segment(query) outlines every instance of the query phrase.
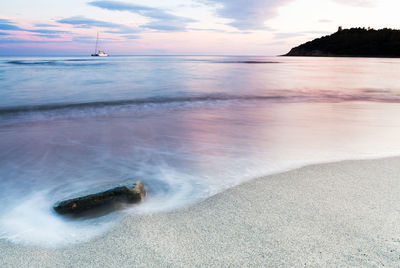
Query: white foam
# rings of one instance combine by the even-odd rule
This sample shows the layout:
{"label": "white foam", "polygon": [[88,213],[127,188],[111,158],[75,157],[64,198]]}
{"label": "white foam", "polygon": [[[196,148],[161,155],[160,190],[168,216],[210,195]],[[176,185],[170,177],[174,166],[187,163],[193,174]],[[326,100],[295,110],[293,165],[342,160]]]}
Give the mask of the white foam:
{"label": "white foam", "polygon": [[101,120],[84,120],[56,121],[12,128],[3,133],[0,146],[5,151],[0,153],[2,186],[0,199],[4,205],[0,210],[0,237],[16,243],[49,247],[58,247],[90,240],[108,230],[124,213],[114,213],[108,216],[91,220],[69,220],[55,214],[51,209],[54,202],[89,189],[99,188],[137,179],[143,180],[149,193],[148,197],[142,204],[129,208],[124,212],[140,214],[155,213],[177,209],[213,195],[252,178],[291,169],[309,164],[348,159],[362,159],[395,155],[400,152],[398,136],[400,125],[393,123],[389,116],[398,113],[400,108],[396,105],[386,104],[301,104],[247,105],[210,109],[202,109],[191,111],[178,111],[164,115],[159,114],[143,118],[127,114]]}
{"label": "white foam", "polygon": [[8,211],[2,214],[0,218],[0,238],[4,238],[13,242],[28,245],[37,245],[47,247],[58,247],[68,244],[72,244],[86,241],[101,234],[105,231],[112,227],[113,223],[107,219],[79,221],[66,220],[54,214],[49,206],[50,202],[46,200],[47,192],[37,192],[13,206],[7,207]]}

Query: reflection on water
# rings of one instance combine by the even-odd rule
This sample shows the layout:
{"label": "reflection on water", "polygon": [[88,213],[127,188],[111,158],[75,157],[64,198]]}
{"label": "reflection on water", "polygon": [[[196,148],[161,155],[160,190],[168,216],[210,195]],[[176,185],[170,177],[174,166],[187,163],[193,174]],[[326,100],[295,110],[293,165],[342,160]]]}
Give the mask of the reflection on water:
{"label": "reflection on water", "polygon": [[[399,80],[394,74],[398,73],[400,61],[387,59],[312,59],[302,58],[144,57],[106,58],[102,65],[89,65],[98,61],[38,58],[22,59],[0,60],[0,203],[0,237],[19,243],[59,246],[88,240],[108,229],[126,213],[156,213],[189,205],[252,178],[308,164],[337,160],[386,156],[400,154],[400,131]],[[56,216],[51,208],[54,202],[85,192],[138,180],[142,180],[148,188],[148,198],[143,204],[97,219],[72,221]],[[245,63],[260,60],[259,64]]]}

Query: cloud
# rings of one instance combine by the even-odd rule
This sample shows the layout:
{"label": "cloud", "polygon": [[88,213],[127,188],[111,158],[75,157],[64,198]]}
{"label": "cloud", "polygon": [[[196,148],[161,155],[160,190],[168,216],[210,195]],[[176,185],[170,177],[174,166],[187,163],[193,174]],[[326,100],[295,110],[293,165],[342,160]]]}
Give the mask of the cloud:
{"label": "cloud", "polygon": [[53,38],[61,38],[62,36],[55,34],[41,34],[37,36],[40,36],[38,37]]}
{"label": "cloud", "polygon": [[146,28],[154,30],[169,32],[181,32],[186,31],[186,27],[177,23],[172,23],[170,22],[167,24],[160,22],[153,22],[145,25],[145,29]]}
{"label": "cloud", "polygon": [[139,39],[140,37],[141,36],[133,35],[123,35],[124,38],[131,39]]}
{"label": "cloud", "polygon": [[34,27],[57,27],[57,25],[49,24],[35,24]]}
{"label": "cloud", "polygon": [[121,27],[119,29],[115,30],[109,30],[103,31],[107,33],[120,34],[128,34],[137,33],[141,32],[141,30],[136,28],[126,27],[128,26],[121,25]]}
{"label": "cloud", "polygon": [[23,31],[25,30],[15,25],[15,23],[14,23],[9,20],[4,19],[0,19],[0,30],[11,31]]}
{"label": "cloud", "polygon": [[[80,36],[74,37],[70,40],[53,40],[56,38],[61,38],[61,36],[55,35],[47,35],[43,34],[45,35],[38,35],[35,37],[49,38],[47,39],[36,39],[34,40],[18,38],[15,37],[11,38],[0,38],[0,44],[59,44],[76,43],[89,44],[93,45],[96,41],[96,37],[86,36]],[[121,41],[119,39],[109,38],[102,38],[102,43],[119,42]]]}
{"label": "cloud", "polygon": [[336,2],[341,4],[353,6],[360,7],[366,7],[370,8],[371,7],[375,7],[376,5],[373,0],[333,0]]}
{"label": "cloud", "polygon": [[217,5],[217,15],[224,18],[233,20],[229,24],[229,25],[241,30],[251,30],[268,29],[264,24],[264,22],[276,16],[277,14],[276,9],[281,6],[282,6],[294,0],[254,0],[250,1],[246,0],[197,0],[207,4]]}
{"label": "cloud", "polygon": [[138,29],[134,28],[121,24],[92,19],[83,17],[84,16],[75,16],[73,17],[62,19],[57,21],[58,23],[67,24],[80,28],[89,28],[96,27],[113,29],[114,30],[109,30],[104,32],[113,33],[136,33],[140,31]]}
{"label": "cloud", "polygon": [[198,31],[213,32],[220,33],[237,34],[250,34],[253,32],[249,31],[229,31],[220,29],[208,28],[190,28],[187,30],[194,31]]}
{"label": "cloud", "polygon": [[219,29],[207,28],[190,28],[187,30],[194,31],[198,31],[213,32],[222,33],[226,33],[229,31]]}
{"label": "cloud", "polygon": [[185,31],[188,23],[195,22],[196,20],[189,18],[182,17],[170,14],[165,11],[161,9],[128,3],[117,1],[93,1],[89,3],[90,5],[109,10],[116,11],[126,11],[137,14],[152,19],[151,22],[143,26],[143,28],[151,29],[161,31]]}
{"label": "cloud", "polygon": [[86,28],[97,27],[114,28],[118,28],[122,25],[120,24],[119,24],[103,21],[92,19],[86,18],[82,16],[76,16],[72,17],[63,19],[56,21],[59,23],[67,24],[79,27]]}
{"label": "cloud", "polygon": [[9,20],[4,19],[0,19],[0,30],[7,31],[20,31],[36,33],[43,34],[51,35],[52,34],[56,34],[69,33],[65,31],[64,31],[48,29],[30,29],[22,28],[16,25],[15,24],[15,23]]}
{"label": "cloud", "polygon": [[36,43],[40,44],[41,43],[60,43],[65,41],[51,40],[30,40],[15,38],[2,38],[4,39],[0,39],[0,44],[21,44]]}
{"label": "cloud", "polygon": [[25,31],[36,33],[47,34],[56,34],[69,33],[66,31],[54,30],[48,29],[25,29]]}
{"label": "cloud", "polygon": [[[50,43],[59,42],[51,39],[62,38],[61,34],[71,34],[71,32],[62,30],[43,28],[22,28],[17,25],[12,20],[0,19],[0,36],[4,36],[0,43],[3,44],[13,44],[36,43]],[[114,23],[91,19],[80,16],[75,17],[65,18],[56,22],[66,24],[78,27],[90,28],[93,27],[103,27],[109,29],[107,32],[121,34],[130,34],[139,32],[138,29],[129,27],[125,25]],[[12,31],[34,33],[34,37],[43,38],[39,40],[36,38],[30,39],[22,39],[15,37],[7,31]],[[72,42],[83,43],[91,43],[95,42],[95,37],[75,36],[72,37]],[[102,42],[120,41],[120,39],[102,38]],[[49,27],[57,27],[56,25],[46,24],[37,24],[36,26],[44,27],[45,25]],[[140,37],[137,36],[133,37],[133,36],[122,36],[131,39]],[[63,40],[62,42],[71,42],[71,41]]]}

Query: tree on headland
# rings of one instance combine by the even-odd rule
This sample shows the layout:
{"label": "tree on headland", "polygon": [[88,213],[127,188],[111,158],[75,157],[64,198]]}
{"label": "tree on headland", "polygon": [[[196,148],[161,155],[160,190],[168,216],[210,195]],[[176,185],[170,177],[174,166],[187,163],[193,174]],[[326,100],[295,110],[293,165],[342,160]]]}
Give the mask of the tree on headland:
{"label": "tree on headland", "polygon": [[338,30],[337,32],[331,35],[325,36],[306,43],[294,48],[284,56],[342,56],[365,57],[400,57],[400,30],[390,29],[386,28],[378,30],[361,28],[352,28],[350,29]]}

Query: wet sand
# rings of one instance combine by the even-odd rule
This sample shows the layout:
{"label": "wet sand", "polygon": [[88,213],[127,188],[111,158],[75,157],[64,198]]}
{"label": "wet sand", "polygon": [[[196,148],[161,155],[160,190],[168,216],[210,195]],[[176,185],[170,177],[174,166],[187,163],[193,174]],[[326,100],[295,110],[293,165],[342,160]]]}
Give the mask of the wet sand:
{"label": "wet sand", "polygon": [[127,217],[110,232],[90,242],[58,249],[48,249],[15,245],[0,239],[0,267],[187,267],[301,267],[305,266],[318,267],[400,267],[400,157],[375,160],[353,161],[314,165],[283,173],[256,179],[235,187],[192,206],[176,211],[160,214]]}

